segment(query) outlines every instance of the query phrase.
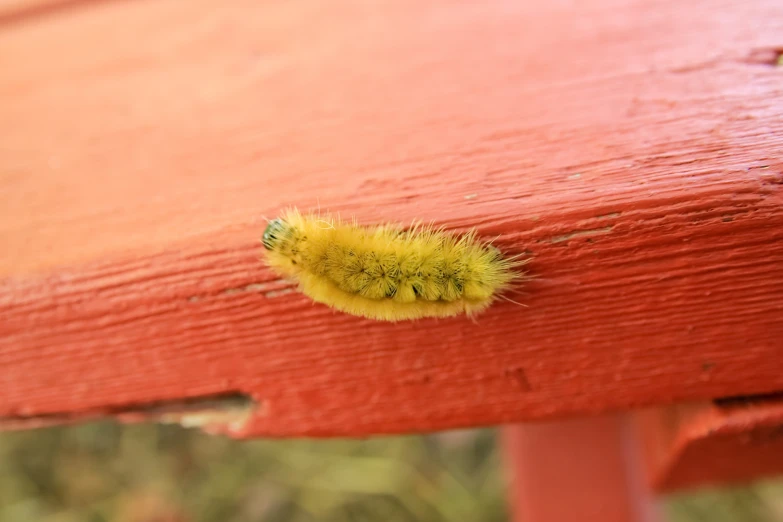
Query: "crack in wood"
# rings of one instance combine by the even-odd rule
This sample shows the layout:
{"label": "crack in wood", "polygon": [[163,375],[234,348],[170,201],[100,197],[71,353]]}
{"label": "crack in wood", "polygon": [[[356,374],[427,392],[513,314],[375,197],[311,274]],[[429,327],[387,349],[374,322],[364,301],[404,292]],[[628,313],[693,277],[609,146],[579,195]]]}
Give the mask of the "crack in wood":
{"label": "crack in wood", "polygon": [[726,408],[756,405],[760,403],[777,402],[783,400],[783,391],[777,391],[763,394],[751,395],[741,395],[724,397],[713,399],[713,403],[718,407]]}
{"label": "crack in wood", "polygon": [[206,298],[211,296],[234,295],[244,293],[261,293],[267,298],[273,298],[288,294],[295,292],[295,288],[288,282],[281,279],[277,279],[273,281],[262,283],[250,283],[245,285],[223,289],[215,294],[200,294],[187,297],[187,301],[193,303],[198,302]]}
{"label": "crack in wood", "polygon": [[218,426],[229,427],[233,429],[241,428],[252,416],[259,405],[251,396],[238,392],[225,393],[180,399],[155,401],[112,406],[69,412],[57,412],[28,415],[27,414],[0,416],[0,430],[18,430],[47,427],[110,418],[126,423],[147,422],[156,422],[166,424],[179,424],[184,427],[208,428]]}
{"label": "crack in wood", "polygon": [[775,67],[783,66],[783,47],[770,47],[766,48],[753,49],[742,61],[745,63],[753,65],[763,65]]}
{"label": "crack in wood", "polygon": [[576,231],[566,234],[557,236],[550,238],[550,243],[555,243],[564,242],[575,238],[589,236],[593,236],[607,234],[611,232],[614,226],[608,226],[589,230]]}

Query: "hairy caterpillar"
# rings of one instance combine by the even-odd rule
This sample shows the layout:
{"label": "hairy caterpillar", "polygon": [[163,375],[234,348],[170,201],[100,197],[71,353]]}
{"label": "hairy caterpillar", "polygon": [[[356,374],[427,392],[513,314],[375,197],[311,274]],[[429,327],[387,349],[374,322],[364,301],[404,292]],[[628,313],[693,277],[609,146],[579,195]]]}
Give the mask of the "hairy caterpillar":
{"label": "hairy caterpillar", "polygon": [[393,321],[426,317],[447,317],[464,313],[471,316],[483,311],[522,275],[515,270],[525,262],[512,258],[504,258],[498,249],[477,239],[473,231],[460,237],[429,226],[416,225],[409,229],[388,225],[365,227],[329,216],[303,215],[296,208],[269,222],[263,234],[262,242],[267,251],[267,263],[280,274],[298,281],[301,291],[314,300],[346,313],[378,320]]}

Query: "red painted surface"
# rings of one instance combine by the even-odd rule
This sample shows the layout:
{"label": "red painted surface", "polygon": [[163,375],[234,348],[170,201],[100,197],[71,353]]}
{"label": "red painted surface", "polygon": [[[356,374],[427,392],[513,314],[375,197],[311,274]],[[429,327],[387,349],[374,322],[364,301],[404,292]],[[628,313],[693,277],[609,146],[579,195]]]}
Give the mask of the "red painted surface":
{"label": "red painted surface", "polygon": [[555,522],[577,520],[588,522],[651,522],[661,519],[647,489],[638,455],[637,440],[624,419],[607,416],[593,418],[521,425],[505,428],[504,439],[507,451],[506,465],[510,468],[512,479],[511,498],[515,521]]}
{"label": "red painted surface", "polygon": [[[0,20],[0,318],[0,417],[17,423],[108,413],[188,398],[239,391],[260,403],[249,423],[230,428],[236,436],[359,435],[493,424],[783,389],[783,359],[779,358],[783,323],[783,124],[782,69],[748,58],[759,49],[780,48],[783,25],[778,0],[727,3],[663,1],[529,2],[311,2],[163,2],[77,2],[67,10]],[[259,260],[264,219],[286,205],[319,205],[368,222],[419,218],[458,228],[475,226],[509,252],[530,252],[536,280],[519,299],[528,306],[500,303],[474,324],[467,320],[432,320],[391,325],[335,314],[276,281]]]}
{"label": "red painted surface", "polygon": [[740,400],[719,404],[707,403],[698,405],[662,408],[649,411],[639,416],[639,424],[643,429],[647,463],[652,485],[663,491],[731,483],[739,483],[783,473],[783,400],[778,397]]}

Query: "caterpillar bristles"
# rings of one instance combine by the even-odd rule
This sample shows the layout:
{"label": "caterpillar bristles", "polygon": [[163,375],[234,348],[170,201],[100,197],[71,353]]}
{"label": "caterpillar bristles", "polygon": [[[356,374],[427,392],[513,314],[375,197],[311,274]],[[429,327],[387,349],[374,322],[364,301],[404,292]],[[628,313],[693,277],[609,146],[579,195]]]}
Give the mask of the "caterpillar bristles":
{"label": "caterpillar bristles", "polygon": [[504,257],[491,241],[481,241],[473,231],[460,235],[447,232],[444,228],[415,222],[408,229],[393,225],[360,226],[353,218],[349,223],[328,215],[310,214],[304,215],[294,208],[283,213],[282,217],[269,221],[262,238],[269,266],[281,275],[297,281],[302,292],[315,301],[349,314],[385,321],[409,320],[425,317],[447,317],[465,314],[471,318],[483,311],[498,299],[516,302],[502,294],[519,286],[527,277],[519,270],[527,261],[518,256]]}

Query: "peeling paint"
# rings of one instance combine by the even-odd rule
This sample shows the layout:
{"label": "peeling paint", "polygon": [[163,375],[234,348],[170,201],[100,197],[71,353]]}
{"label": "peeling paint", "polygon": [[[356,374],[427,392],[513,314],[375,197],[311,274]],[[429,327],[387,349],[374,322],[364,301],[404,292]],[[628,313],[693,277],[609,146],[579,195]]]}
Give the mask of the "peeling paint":
{"label": "peeling paint", "polygon": [[566,234],[558,236],[553,237],[550,239],[551,243],[555,243],[564,242],[575,238],[589,236],[601,235],[609,233],[613,228],[613,226],[602,227],[602,228],[580,231],[576,231]]}

